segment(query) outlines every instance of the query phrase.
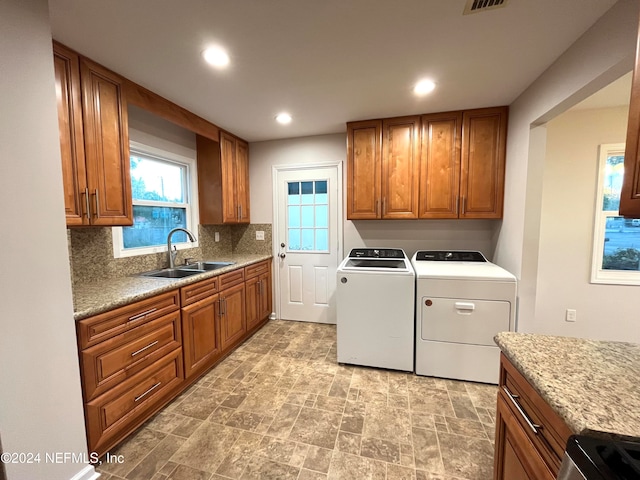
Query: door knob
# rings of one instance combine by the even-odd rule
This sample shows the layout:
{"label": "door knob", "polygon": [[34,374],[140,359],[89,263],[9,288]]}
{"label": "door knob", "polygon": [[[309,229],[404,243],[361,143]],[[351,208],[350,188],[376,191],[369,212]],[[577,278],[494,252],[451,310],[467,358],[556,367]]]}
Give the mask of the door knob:
{"label": "door knob", "polygon": [[284,259],[286,256],[286,254],[285,253],[281,253],[280,255],[279,253],[280,258]]}

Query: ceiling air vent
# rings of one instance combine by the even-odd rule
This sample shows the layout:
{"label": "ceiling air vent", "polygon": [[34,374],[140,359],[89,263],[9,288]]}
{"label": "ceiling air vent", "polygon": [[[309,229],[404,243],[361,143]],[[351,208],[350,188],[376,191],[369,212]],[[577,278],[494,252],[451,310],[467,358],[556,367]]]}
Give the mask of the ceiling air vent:
{"label": "ceiling air vent", "polygon": [[510,0],[468,0],[463,13],[465,15],[493,9],[505,7]]}

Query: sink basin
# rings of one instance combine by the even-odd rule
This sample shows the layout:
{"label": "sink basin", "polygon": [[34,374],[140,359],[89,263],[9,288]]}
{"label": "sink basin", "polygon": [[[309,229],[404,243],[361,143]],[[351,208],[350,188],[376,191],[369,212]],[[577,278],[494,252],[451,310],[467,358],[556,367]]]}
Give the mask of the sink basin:
{"label": "sink basin", "polygon": [[205,270],[197,269],[192,269],[186,270],[173,268],[175,269],[166,269],[148,272],[142,273],[139,275],[150,277],[173,278],[182,278],[187,277],[201,273]]}
{"label": "sink basin", "polygon": [[201,261],[203,262],[198,262],[191,264],[179,267],[179,269],[187,271],[194,270],[209,271],[219,269],[233,264],[236,262],[223,262]]}

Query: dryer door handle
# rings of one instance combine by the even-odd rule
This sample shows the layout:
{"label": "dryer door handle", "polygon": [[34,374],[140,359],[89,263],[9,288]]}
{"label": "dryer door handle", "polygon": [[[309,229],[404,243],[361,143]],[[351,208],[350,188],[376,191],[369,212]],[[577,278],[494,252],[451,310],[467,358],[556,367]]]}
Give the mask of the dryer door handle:
{"label": "dryer door handle", "polygon": [[475,310],[475,305],[474,303],[466,302],[455,302],[455,308],[458,310],[471,311]]}

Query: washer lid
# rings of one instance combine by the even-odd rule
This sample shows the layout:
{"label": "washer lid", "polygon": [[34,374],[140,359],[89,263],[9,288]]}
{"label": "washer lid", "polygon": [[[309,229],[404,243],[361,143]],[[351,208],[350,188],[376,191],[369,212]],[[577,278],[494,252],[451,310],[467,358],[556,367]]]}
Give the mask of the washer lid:
{"label": "washer lid", "polygon": [[515,276],[499,266],[487,261],[456,261],[452,260],[446,261],[423,261],[417,260],[417,255],[421,252],[416,252],[412,259],[412,263],[417,277],[421,278],[475,280],[514,282],[516,281]]}

